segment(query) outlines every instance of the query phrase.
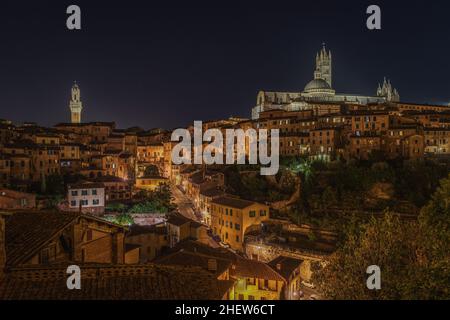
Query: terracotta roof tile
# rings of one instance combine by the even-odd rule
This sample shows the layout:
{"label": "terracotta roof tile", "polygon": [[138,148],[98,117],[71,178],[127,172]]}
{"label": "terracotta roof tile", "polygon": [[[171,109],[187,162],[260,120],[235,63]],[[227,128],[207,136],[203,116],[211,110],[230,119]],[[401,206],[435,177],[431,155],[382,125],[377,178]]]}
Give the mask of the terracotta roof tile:
{"label": "terracotta roof tile", "polygon": [[229,207],[243,209],[255,204],[255,202],[241,199],[237,198],[229,197],[224,196],[226,197],[222,197],[212,200],[212,203],[227,206]]}
{"label": "terracotta roof tile", "polygon": [[67,276],[66,269],[61,267],[43,268],[24,268],[13,270],[7,274],[0,285],[0,300],[126,300],[220,300],[235,282],[218,280],[211,274],[199,268],[191,268],[172,266],[150,265],[116,266],[80,266],[82,271],[81,290],[68,290],[66,284]]}
{"label": "terracotta roof tile", "polygon": [[[291,275],[294,271],[297,268],[302,264],[303,260],[292,258],[291,257],[279,256],[268,263],[268,264],[273,270],[281,275],[284,279],[288,281]],[[279,265],[280,269],[277,269]]]}
{"label": "terracotta roof tile", "polygon": [[63,229],[76,220],[81,214],[78,213],[40,212],[18,212],[5,217],[5,236],[6,262],[7,266],[15,265],[30,257],[42,245]]}
{"label": "terracotta roof tile", "polygon": [[237,277],[244,277],[264,279],[268,280],[285,281],[283,277],[266,264],[258,261],[241,258],[236,260],[236,263],[234,267],[231,271],[231,275]]}

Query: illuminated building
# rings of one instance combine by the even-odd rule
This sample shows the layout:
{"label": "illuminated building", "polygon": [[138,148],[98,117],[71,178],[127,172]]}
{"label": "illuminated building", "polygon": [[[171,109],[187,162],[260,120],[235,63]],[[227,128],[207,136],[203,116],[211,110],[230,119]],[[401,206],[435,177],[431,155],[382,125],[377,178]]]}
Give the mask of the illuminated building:
{"label": "illuminated building", "polygon": [[375,96],[337,94],[333,88],[332,77],[333,63],[331,51],[327,51],[324,44],[323,47],[316,56],[316,67],[314,73],[314,78],[307,84],[302,92],[284,92],[262,91],[258,92],[256,105],[252,110],[252,119],[259,119],[262,112],[270,110],[284,110],[289,111],[310,110],[314,110],[316,115],[322,114],[330,111],[327,105],[351,103],[362,105],[374,103],[394,102],[399,100],[399,95],[396,89],[393,88],[390,82],[385,80],[382,87],[380,85]]}
{"label": "illuminated building", "polygon": [[263,221],[269,220],[269,206],[252,201],[244,200],[227,196],[212,199],[211,206],[211,225],[213,232],[213,234],[219,236],[222,241],[223,242],[231,246],[233,250],[243,251],[243,247],[242,245],[246,231],[251,227],[259,227]]}
{"label": "illuminated building", "polygon": [[105,202],[105,189],[103,183],[93,183],[87,182],[85,183],[72,184],[68,186],[67,196],[68,206],[71,211],[79,211],[89,213],[97,214],[101,214],[104,212]]}

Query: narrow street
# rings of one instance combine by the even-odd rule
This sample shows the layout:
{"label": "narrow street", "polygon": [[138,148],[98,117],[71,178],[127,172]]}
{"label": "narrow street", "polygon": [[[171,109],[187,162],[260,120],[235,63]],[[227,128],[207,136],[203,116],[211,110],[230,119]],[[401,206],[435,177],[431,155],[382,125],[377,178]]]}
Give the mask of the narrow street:
{"label": "narrow street", "polygon": [[180,213],[186,217],[195,221],[199,221],[195,214],[193,209],[193,205],[191,201],[177,186],[173,185],[171,185],[172,196],[174,197],[174,202],[177,206]]}
{"label": "narrow street", "polygon": [[[200,222],[201,218],[195,214],[192,201],[175,185],[171,185],[171,189],[174,200],[173,202],[178,206],[178,211],[184,216],[190,219],[195,221]],[[218,243],[209,236],[208,236],[205,243],[211,247],[216,248],[221,247]]]}
{"label": "narrow street", "polygon": [[304,296],[299,299],[302,300],[311,300],[311,296],[315,296],[319,298],[318,300],[320,300],[321,299],[319,294],[317,290],[315,289],[309,288],[307,287],[302,284],[300,287],[300,290],[303,292]]}

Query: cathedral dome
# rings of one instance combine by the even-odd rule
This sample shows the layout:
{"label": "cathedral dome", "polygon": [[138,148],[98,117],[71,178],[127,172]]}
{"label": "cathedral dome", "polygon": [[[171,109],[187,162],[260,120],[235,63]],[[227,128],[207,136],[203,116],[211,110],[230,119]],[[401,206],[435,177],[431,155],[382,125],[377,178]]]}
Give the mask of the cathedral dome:
{"label": "cathedral dome", "polygon": [[305,87],[304,91],[307,92],[319,90],[331,90],[331,88],[330,86],[325,80],[321,79],[315,79],[311,81],[305,86]]}
{"label": "cathedral dome", "polygon": [[319,97],[335,95],[335,91],[334,91],[326,80],[320,78],[316,78],[308,83],[305,87],[304,92],[305,95],[315,97]]}

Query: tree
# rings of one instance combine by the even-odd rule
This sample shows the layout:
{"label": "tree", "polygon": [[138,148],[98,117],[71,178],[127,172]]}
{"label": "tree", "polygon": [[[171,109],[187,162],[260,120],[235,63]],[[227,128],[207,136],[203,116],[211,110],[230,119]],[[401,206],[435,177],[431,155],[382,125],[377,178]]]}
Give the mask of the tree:
{"label": "tree", "polygon": [[333,188],[328,186],[324,191],[322,194],[321,199],[321,203],[323,211],[324,210],[326,210],[336,205],[337,205],[337,198],[336,193]]}
{"label": "tree", "polygon": [[127,207],[128,206],[122,203],[109,203],[106,209],[109,211],[117,212],[122,213],[124,213],[126,211]]}
{"label": "tree", "polygon": [[45,194],[47,192],[46,177],[47,176],[43,175],[41,181],[41,185],[40,190],[42,194]]}
{"label": "tree", "polygon": [[175,207],[172,203],[172,197],[170,187],[166,184],[161,184],[153,191],[148,191],[145,193],[145,197],[143,201],[133,205],[129,211],[131,213],[167,213],[175,209]]}
{"label": "tree", "polygon": [[[409,221],[401,220],[399,216],[386,211],[383,217],[377,218],[372,217],[368,223],[359,224],[354,220],[346,226],[342,227],[344,231],[342,242],[338,249],[325,263],[325,267],[314,273],[313,280],[319,287],[326,298],[337,299],[450,299],[450,290],[448,284],[450,277],[450,259],[449,255],[450,231],[450,178],[441,181],[441,185],[436,191],[428,205],[423,208],[418,221]],[[370,265],[377,265],[381,268],[382,290],[369,290],[366,286],[367,275],[366,270]]]}
{"label": "tree", "polygon": [[419,217],[419,226],[420,232],[423,236],[422,240],[423,245],[423,249],[422,253],[423,263],[430,267],[442,266],[442,264],[447,264],[447,269],[450,269],[450,195],[450,176],[446,179],[441,180],[440,185],[432,196],[432,198],[426,206],[422,208]]}
{"label": "tree", "polygon": [[144,176],[148,177],[155,176],[159,176],[159,170],[157,166],[153,165],[150,165],[146,167],[144,172]]}
{"label": "tree", "polygon": [[[314,274],[313,280],[319,287],[326,298],[333,299],[399,299],[405,296],[404,287],[413,284],[415,280],[410,277],[415,255],[415,233],[411,223],[400,221],[399,217],[387,212],[382,219],[373,218],[359,230],[349,230],[344,245],[333,254],[326,263],[325,267]],[[373,264],[381,267],[382,277],[382,290],[369,290],[366,285],[367,276],[366,269]]]}
{"label": "tree", "polygon": [[47,199],[46,204],[46,209],[54,209],[58,207],[58,206],[63,200],[64,199],[62,195],[61,195],[55,194],[57,195],[53,195]]}
{"label": "tree", "polygon": [[47,194],[56,195],[63,195],[64,193],[64,180],[62,176],[57,174],[52,174],[47,177]]}

